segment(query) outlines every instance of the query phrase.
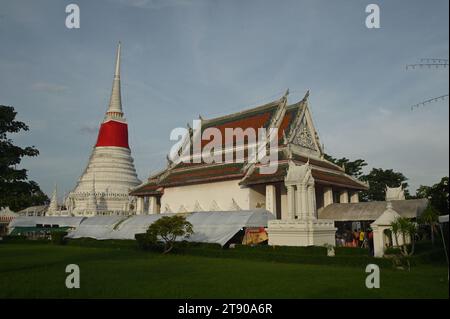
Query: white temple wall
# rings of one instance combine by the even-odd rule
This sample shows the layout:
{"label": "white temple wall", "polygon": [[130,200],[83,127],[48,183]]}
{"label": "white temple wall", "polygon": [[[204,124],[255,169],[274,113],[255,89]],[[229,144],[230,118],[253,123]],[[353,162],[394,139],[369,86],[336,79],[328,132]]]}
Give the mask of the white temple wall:
{"label": "white temple wall", "polygon": [[227,211],[228,210],[233,210],[234,202],[243,210],[251,209],[250,202],[255,203],[260,198],[256,193],[249,188],[241,188],[239,184],[239,180],[232,181],[226,181],[211,183],[200,184],[172,187],[168,187],[164,189],[164,193],[161,199],[161,212],[167,212],[167,206],[173,214],[179,212],[182,205],[188,211],[195,211],[197,203],[204,211],[219,210]]}
{"label": "white temple wall", "polygon": [[266,201],[265,194],[266,190],[264,184],[262,185],[257,185],[250,188],[249,189],[249,209],[260,208],[265,208],[265,199]]}

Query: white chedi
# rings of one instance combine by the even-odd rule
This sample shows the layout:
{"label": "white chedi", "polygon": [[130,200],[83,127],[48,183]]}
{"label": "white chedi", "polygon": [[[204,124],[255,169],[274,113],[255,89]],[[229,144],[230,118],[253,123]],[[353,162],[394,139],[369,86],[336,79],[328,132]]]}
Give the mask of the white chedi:
{"label": "white chedi", "polygon": [[135,200],[129,196],[129,191],[141,183],[137,176],[128,142],[128,131],[127,124],[122,111],[120,84],[120,42],[117,50],[115,71],[111,96],[109,106],[99,132],[97,142],[94,147],[88,163],[75,188],[67,197],[66,204],[69,214],[77,216],[89,216],[101,214],[130,213],[135,209]]}

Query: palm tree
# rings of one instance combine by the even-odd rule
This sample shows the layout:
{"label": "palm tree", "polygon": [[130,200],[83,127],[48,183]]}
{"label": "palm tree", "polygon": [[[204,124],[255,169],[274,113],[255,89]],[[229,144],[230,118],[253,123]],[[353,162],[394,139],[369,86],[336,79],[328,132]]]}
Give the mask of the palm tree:
{"label": "palm tree", "polygon": [[436,227],[438,223],[438,218],[439,216],[437,212],[434,207],[430,204],[429,204],[426,209],[423,213],[420,218],[420,222],[423,224],[431,226],[430,227],[432,245],[434,245],[435,241],[435,233]]}
{"label": "palm tree", "polygon": [[[415,250],[415,237],[417,233],[417,224],[413,222],[407,218],[402,217],[398,217],[396,220],[391,223],[392,231],[394,233],[396,240],[396,244],[399,245],[399,235],[402,236],[402,243],[400,246],[400,251],[408,267],[409,271],[411,267],[410,262],[408,257],[414,254]],[[408,251],[407,237],[409,237],[411,241],[411,249],[412,250]]]}
{"label": "palm tree", "polygon": [[[402,239],[402,245],[400,245],[400,250],[403,256],[407,257],[413,255],[415,250],[415,236],[417,233],[417,224],[404,217],[398,217],[395,221],[391,223],[392,231],[394,233],[396,240],[396,244],[399,245],[399,235]],[[411,241],[411,249],[409,252],[408,249],[407,239],[409,237]]]}

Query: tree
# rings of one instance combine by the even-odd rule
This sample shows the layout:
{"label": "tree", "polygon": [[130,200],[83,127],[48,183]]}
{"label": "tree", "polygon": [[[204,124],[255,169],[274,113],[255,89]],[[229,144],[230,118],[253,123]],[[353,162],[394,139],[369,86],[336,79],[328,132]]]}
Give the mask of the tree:
{"label": "tree", "polygon": [[434,246],[435,239],[434,241],[434,236],[436,228],[438,224],[438,216],[439,216],[437,212],[431,204],[429,204],[426,209],[422,214],[419,219],[420,222],[430,227],[431,237],[432,243]]}
{"label": "tree", "polygon": [[22,148],[13,144],[12,140],[8,138],[8,134],[12,133],[16,133],[29,130],[28,126],[23,122],[15,120],[17,114],[13,107],[0,105],[0,207],[4,207],[8,206],[14,211],[18,211],[24,208],[35,205],[41,205],[47,203],[49,199],[41,190],[38,184],[33,181],[28,181],[27,173],[27,169],[18,169],[17,167],[24,156],[33,157],[37,156],[39,152],[34,146]]}
{"label": "tree", "polygon": [[407,179],[403,174],[399,172],[395,172],[391,169],[384,170],[381,168],[373,168],[369,174],[361,176],[360,179],[361,180],[369,183],[369,189],[360,193],[360,201],[384,201],[386,194],[386,186],[393,187],[397,187],[401,185],[405,191],[405,197],[410,198],[409,193],[407,189],[408,184],[406,183]]}
{"label": "tree", "polygon": [[174,243],[177,237],[186,238],[193,234],[193,227],[191,223],[187,221],[185,217],[180,215],[176,215],[171,217],[165,216],[159,219],[155,222],[150,225],[146,233],[151,242],[157,242],[160,237],[164,243],[164,254],[170,252],[173,248]]}
{"label": "tree", "polygon": [[449,213],[449,184],[448,186],[449,178],[447,177],[443,177],[440,182],[435,184],[431,187],[422,185],[417,189],[416,194],[416,198],[425,198],[429,199],[431,205],[440,215],[444,215]]}
{"label": "tree", "polygon": [[359,159],[352,161],[344,157],[339,159],[337,159],[327,154],[324,155],[324,156],[326,160],[327,160],[339,166],[343,167],[344,165],[346,174],[347,174],[356,178],[358,178],[362,175],[363,171],[362,171],[364,167],[368,165],[363,159]]}
{"label": "tree", "polygon": [[[402,239],[402,243],[400,246],[400,251],[402,255],[406,259],[408,267],[410,270],[410,265],[408,257],[414,254],[415,250],[415,239],[417,232],[417,225],[413,222],[407,218],[402,217],[398,217],[395,221],[391,223],[392,231],[395,235],[397,246],[399,242],[399,235]],[[406,238],[410,238],[411,244],[409,245]]]}

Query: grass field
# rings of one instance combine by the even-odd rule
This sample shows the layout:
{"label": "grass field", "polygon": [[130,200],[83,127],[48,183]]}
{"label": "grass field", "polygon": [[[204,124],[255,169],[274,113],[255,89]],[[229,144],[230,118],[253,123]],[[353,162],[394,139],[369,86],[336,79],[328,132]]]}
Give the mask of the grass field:
{"label": "grass field", "polygon": [[[328,265],[312,265],[292,263],[281,263],[224,258],[217,258],[183,255],[164,255],[127,248],[97,248],[43,244],[0,244],[0,298],[449,298],[447,268],[443,266],[414,266],[410,272],[385,268],[381,269],[381,289],[366,289],[365,284],[366,273],[364,268],[359,267]],[[81,274],[81,289],[66,289],[65,284],[65,267],[69,264],[79,264]]]}

